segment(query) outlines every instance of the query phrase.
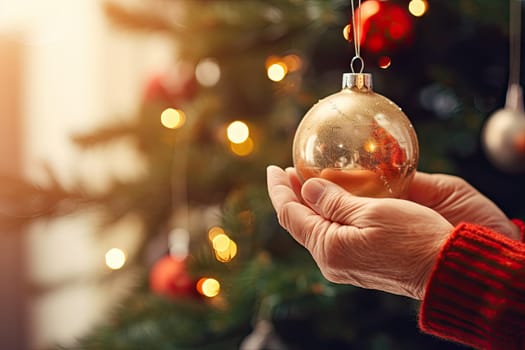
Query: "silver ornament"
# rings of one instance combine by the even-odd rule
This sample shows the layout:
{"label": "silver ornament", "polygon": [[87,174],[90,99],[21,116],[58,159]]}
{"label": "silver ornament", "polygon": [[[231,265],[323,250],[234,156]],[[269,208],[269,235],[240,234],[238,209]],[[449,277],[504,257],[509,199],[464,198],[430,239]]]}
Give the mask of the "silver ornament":
{"label": "silver ornament", "polygon": [[523,106],[522,88],[518,85],[511,85],[507,95],[507,102],[504,108],[498,110],[489,117],[482,132],[482,139],[484,148],[487,156],[493,165],[504,172],[511,173],[516,173],[525,172],[525,114]]}

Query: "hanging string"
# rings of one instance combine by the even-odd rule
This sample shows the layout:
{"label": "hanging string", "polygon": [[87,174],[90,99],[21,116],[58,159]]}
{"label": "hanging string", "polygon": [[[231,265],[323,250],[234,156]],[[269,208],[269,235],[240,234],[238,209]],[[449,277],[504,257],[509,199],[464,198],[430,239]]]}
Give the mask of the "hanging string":
{"label": "hanging string", "polygon": [[516,110],[523,111],[523,93],[520,84],[520,71],[521,37],[521,0],[509,0],[509,76],[508,87],[505,105],[508,108]]}
{"label": "hanging string", "polygon": [[361,0],[358,0],[358,7],[356,12],[354,4],[354,0],[351,0],[352,20],[353,31],[354,43],[355,55],[351,61],[350,66],[352,73],[356,73],[356,70],[354,68],[354,62],[360,62],[360,66],[359,73],[362,73],[364,69],[364,62],[360,54],[360,48],[361,28],[362,30],[361,21]]}
{"label": "hanging string", "polygon": [[510,15],[509,24],[509,85],[519,84],[520,76],[520,62],[521,40],[521,0],[509,0],[509,17]]}

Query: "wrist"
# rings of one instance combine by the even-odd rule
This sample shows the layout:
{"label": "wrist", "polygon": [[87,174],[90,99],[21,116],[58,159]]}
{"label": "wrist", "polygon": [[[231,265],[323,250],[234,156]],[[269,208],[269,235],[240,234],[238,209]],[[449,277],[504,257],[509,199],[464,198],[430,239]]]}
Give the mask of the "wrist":
{"label": "wrist", "polygon": [[427,251],[422,253],[427,256],[426,263],[422,263],[422,273],[418,281],[416,290],[415,295],[416,299],[423,300],[426,291],[434,270],[442,251],[444,246],[455,229],[452,225],[447,226],[439,229],[439,233],[434,236],[437,237],[441,237],[437,240],[436,240],[432,246],[427,247]]}

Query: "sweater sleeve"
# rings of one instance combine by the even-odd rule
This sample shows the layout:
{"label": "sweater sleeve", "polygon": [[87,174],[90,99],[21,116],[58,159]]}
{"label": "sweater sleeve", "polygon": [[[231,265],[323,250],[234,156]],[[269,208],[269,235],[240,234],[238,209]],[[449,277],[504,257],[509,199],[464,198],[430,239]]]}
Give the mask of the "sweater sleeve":
{"label": "sweater sleeve", "polygon": [[[489,229],[472,224],[462,223],[457,226],[443,247],[430,279],[420,308],[419,325],[423,332],[479,349],[525,349],[525,244],[510,239]],[[525,223],[514,219],[522,233],[522,239],[525,235]]]}

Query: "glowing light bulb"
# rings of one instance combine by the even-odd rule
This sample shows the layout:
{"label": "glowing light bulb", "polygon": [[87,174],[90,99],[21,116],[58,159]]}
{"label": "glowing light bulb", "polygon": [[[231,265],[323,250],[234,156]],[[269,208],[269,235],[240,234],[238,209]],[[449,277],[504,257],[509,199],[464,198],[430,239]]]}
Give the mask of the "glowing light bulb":
{"label": "glowing light bulb", "polygon": [[184,112],[181,112],[183,111],[172,108],[166,108],[161,114],[161,124],[167,128],[174,129],[182,127],[184,125],[186,118]]}
{"label": "glowing light bulb", "polygon": [[227,136],[229,140],[233,143],[237,143],[238,144],[245,142],[248,138],[250,133],[249,128],[244,122],[240,121],[234,121],[228,126],[227,131]]}
{"label": "glowing light bulb", "polygon": [[197,284],[197,291],[201,294],[209,298],[217,296],[220,292],[220,282],[213,278],[209,278],[205,277],[200,279]]}
{"label": "glowing light bulb", "polygon": [[230,148],[233,153],[239,156],[247,156],[253,152],[254,148],[254,143],[252,139],[248,137],[245,142],[241,143],[230,143]]}
{"label": "glowing light bulb", "polygon": [[418,17],[422,16],[426,13],[428,8],[428,4],[426,0],[411,0],[409,3],[408,8],[409,12],[414,16]]}
{"label": "glowing light bulb", "polygon": [[284,79],[288,72],[288,67],[282,62],[278,62],[270,65],[267,69],[267,74],[269,79],[273,81],[278,82]]}
{"label": "glowing light bulb", "polygon": [[123,267],[126,262],[126,255],[124,251],[118,248],[112,248],[106,252],[105,256],[105,260],[106,264],[109,268],[113,270],[117,270]]}

